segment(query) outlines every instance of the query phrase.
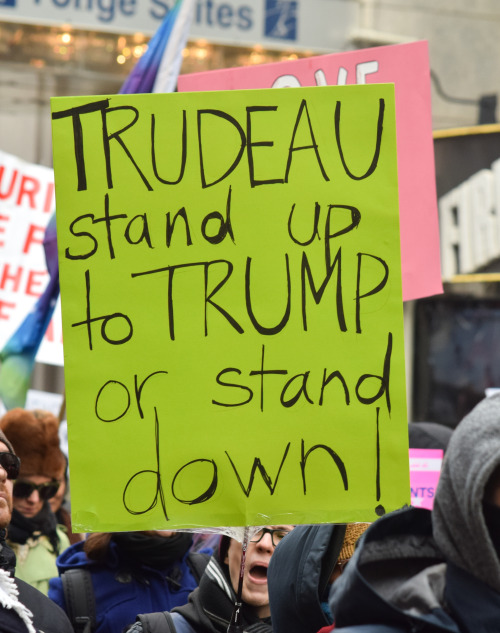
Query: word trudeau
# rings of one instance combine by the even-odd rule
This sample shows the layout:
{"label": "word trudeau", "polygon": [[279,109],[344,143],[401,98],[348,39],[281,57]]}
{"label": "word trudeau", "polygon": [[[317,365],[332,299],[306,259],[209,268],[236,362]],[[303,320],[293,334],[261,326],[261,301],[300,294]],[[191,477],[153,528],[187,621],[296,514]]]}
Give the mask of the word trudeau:
{"label": "word trudeau", "polygon": [[[270,178],[258,178],[260,153],[255,153],[254,148],[273,147],[274,141],[253,140],[253,118],[276,115],[279,106],[246,106],[246,130],[235,118],[225,111],[213,109],[200,109],[196,110],[197,132],[197,145],[199,149],[199,173],[202,188],[214,186],[228,177],[239,165],[246,151],[250,187],[288,183],[293,159],[301,151],[314,151],[319,170],[325,181],[330,181],[328,164],[324,166],[306,99],[300,103],[290,136],[283,175]],[[156,147],[160,147],[159,154],[166,152],[160,135],[157,131],[157,117],[153,112],[149,123],[144,124],[138,109],[130,105],[110,107],[109,98],[51,114],[54,121],[70,117],[73,124],[73,137],[78,191],[85,191],[89,188],[84,150],[84,117],[100,113],[102,121],[102,144],[104,155],[107,186],[110,190],[114,187],[113,168],[110,149],[112,140],[119,144],[148,191],[153,191],[157,185],[178,185],[185,175],[188,153],[188,119],[186,110],[182,111],[182,127],[180,131],[180,147],[172,146],[172,155],[180,157],[179,172],[173,176],[161,174]],[[240,146],[236,150],[236,156],[223,173],[209,178],[207,174],[210,150],[217,152],[220,146],[209,148],[205,140],[203,122],[211,117],[216,117],[235,130],[240,140]],[[341,141],[341,101],[336,102],[333,118],[335,142],[343,168],[348,177],[356,181],[368,178],[376,169],[380,154],[385,107],[385,101],[381,97],[376,128],[376,139],[372,160],[364,174],[354,174],[347,165]],[[125,143],[124,133],[142,122],[142,139],[151,139],[150,152],[151,167],[155,180],[148,175],[146,169],[134,155],[133,149]],[[130,121],[118,131],[110,132],[113,116],[126,110],[132,114]],[[309,130],[310,142],[301,146],[296,139],[299,128],[305,126]],[[171,126],[171,117],[167,121]]]}

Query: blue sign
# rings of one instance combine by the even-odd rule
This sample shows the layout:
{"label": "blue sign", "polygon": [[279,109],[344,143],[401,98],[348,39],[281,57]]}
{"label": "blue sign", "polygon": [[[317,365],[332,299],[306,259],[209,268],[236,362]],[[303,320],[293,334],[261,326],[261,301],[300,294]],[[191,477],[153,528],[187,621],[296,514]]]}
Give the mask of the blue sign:
{"label": "blue sign", "polygon": [[17,0],[0,0],[0,7],[15,7],[16,5]]}
{"label": "blue sign", "polygon": [[298,2],[295,0],[266,0],[265,13],[265,28],[264,32],[265,36],[280,39],[293,41],[297,39],[297,14]]}

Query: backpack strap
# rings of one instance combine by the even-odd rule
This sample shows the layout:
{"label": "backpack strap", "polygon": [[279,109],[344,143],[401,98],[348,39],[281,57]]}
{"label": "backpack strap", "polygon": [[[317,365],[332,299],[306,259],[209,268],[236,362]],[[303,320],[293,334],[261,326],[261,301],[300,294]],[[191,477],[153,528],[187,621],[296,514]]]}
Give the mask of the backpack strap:
{"label": "backpack strap", "polygon": [[190,552],[187,557],[187,562],[190,569],[199,585],[200,580],[211,557],[208,553],[194,552]]}
{"label": "backpack strap", "polygon": [[136,621],[141,623],[143,633],[176,633],[176,629],[172,617],[168,611],[161,612],[142,614],[137,615]]}
{"label": "backpack strap", "polygon": [[67,570],[61,574],[61,578],[66,606],[66,610],[75,631],[75,633],[90,633],[95,630],[96,622],[96,613],[94,592],[91,579],[91,575],[88,570],[79,568]]}

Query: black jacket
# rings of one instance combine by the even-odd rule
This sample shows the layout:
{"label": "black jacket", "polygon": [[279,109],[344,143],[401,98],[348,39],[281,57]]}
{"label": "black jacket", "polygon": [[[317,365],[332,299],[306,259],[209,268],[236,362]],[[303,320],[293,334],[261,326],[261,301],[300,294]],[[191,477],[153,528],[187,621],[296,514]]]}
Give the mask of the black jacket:
{"label": "black jacket", "polygon": [[[33,615],[33,623],[37,631],[41,633],[73,633],[73,629],[69,620],[63,610],[38,590],[21,580],[14,578],[16,560],[14,552],[7,546],[3,537],[4,530],[0,539],[0,568],[13,577],[19,593],[19,601],[26,606]],[[3,633],[7,633],[27,630],[26,625],[9,610],[4,608],[0,604],[0,629]]]}
{"label": "black jacket", "polygon": [[[187,604],[173,609],[170,613],[172,617],[165,617],[163,613],[139,615],[138,620],[129,631],[133,633],[175,633],[180,630],[188,630],[197,633],[226,633],[232,616],[236,598],[230,580],[228,566],[220,561],[218,552],[211,557],[203,574],[198,587],[191,593]],[[270,622],[258,618],[253,608],[243,603],[241,614],[242,633],[272,633]]]}
{"label": "black jacket", "polygon": [[36,629],[43,633],[73,633],[73,628],[66,614],[62,609],[46,596],[30,585],[19,579],[15,579],[19,592],[19,598],[22,603],[26,605],[33,614],[33,622]]}
{"label": "black jacket", "polygon": [[329,603],[336,622],[335,633],[490,633],[500,630],[500,595],[485,583],[445,559],[432,536],[431,511],[423,509],[412,508],[390,514],[377,520],[360,539],[354,555],[340,578],[332,585]]}
{"label": "black jacket", "polygon": [[268,582],[271,612],[274,633],[316,633],[321,628],[331,624],[330,618],[325,611],[329,586],[328,582],[335,565],[342,546],[346,529],[345,525],[322,524],[298,526],[280,542],[271,559],[268,571]]}

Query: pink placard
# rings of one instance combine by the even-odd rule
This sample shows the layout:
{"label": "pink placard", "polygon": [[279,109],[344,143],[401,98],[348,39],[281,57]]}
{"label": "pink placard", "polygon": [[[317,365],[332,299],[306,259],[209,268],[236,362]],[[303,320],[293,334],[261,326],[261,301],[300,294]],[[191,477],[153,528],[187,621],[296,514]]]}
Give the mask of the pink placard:
{"label": "pink placard", "polygon": [[236,89],[373,83],[395,83],[399,188],[403,299],[412,300],[443,292],[440,262],[439,235],[431,112],[430,75],[427,41],[339,53],[292,61],[182,75],[178,79],[178,91],[207,91]]}
{"label": "pink placard", "polygon": [[432,509],[433,507],[435,493],[439,479],[443,457],[443,450],[437,449],[409,449],[410,471],[411,505],[413,506]]}

